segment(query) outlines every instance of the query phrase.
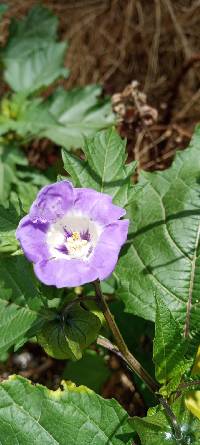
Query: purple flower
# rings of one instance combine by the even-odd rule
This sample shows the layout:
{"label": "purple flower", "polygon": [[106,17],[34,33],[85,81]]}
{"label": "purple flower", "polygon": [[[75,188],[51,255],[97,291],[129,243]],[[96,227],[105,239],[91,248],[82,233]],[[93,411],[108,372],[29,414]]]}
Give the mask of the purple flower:
{"label": "purple flower", "polygon": [[39,280],[48,285],[54,285],[59,288],[66,287],[75,287],[93,281],[98,278],[102,280],[108,277],[113,271],[117,262],[120,249],[127,237],[129,220],[119,220],[126,214],[125,210],[113,204],[111,196],[85,188],[74,188],[69,181],[62,181],[57,183],[43,187],[31,207],[29,214],[22,219],[18,227],[16,235],[27,258],[34,263],[34,269]]}

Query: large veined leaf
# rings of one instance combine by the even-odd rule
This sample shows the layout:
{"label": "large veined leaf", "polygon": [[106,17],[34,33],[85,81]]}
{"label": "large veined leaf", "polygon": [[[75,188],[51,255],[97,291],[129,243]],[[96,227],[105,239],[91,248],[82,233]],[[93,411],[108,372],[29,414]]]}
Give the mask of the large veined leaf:
{"label": "large veined leaf", "polygon": [[114,116],[111,109],[111,104],[109,99],[100,98],[102,91],[101,87],[97,85],[91,85],[89,86],[76,88],[70,91],[66,91],[63,89],[58,89],[49,101],[49,110],[61,125],[56,130],[48,128],[45,134],[48,137],[58,144],[68,149],[73,148],[81,148],[84,142],[84,138],[93,136],[97,131],[110,126],[114,123]]}
{"label": "large veined leaf", "polygon": [[196,132],[188,149],[178,153],[171,167],[166,171],[151,173],[143,172],[140,178],[139,187],[128,208],[131,224],[129,239],[116,270],[120,288],[119,293],[125,304],[127,311],[151,320],[155,320],[155,294],[159,294],[169,308],[174,318],[180,322],[182,329],[186,336],[197,331],[197,340],[199,340],[200,308],[200,268],[199,247],[200,225],[199,195],[200,189],[199,183],[200,177],[200,128],[197,128]]}
{"label": "large veined leaf", "polygon": [[29,94],[33,93],[41,88],[46,87],[60,77],[67,77],[68,71],[63,66],[66,49],[66,43],[56,43],[57,18],[53,17],[51,13],[42,7],[35,7],[22,22],[14,22],[11,24],[10,35],[8,42],[1,55],[5,67],[4,76],[5,80],[14,91]]}
{"label": "large veined leaf", "polygon": [[63,159],[65,168],[72,178],[74,185],[78,187],[88,187],[93,188],[100,192],[107,193],[113,196],[113,200],[116,204],[124,206],[127,204],[129,198],[131,187],[131,181],[130,179],[135,167],[135,163],[125,165],[126,156],[125,149],[125,143],[119,136],[114,128],[110,128],[96,134],[93,139],[86,140],[83,149],[87,160],[82,160],[65,150],[63,150]]}
{"label": "large veined leaf", "polygon": [[37,289],[36,282],[31,266],[25,259],[23,256],[18,256],[10,257],[0,256],[0,286],[1,290],[0,297],[0,317],[1,321],[0,326],[0,353],[6,352],[11,346],[17,346],[22,344],[34,335],[36,334],[46,320],[41,311],[43,306],[41,297]]}
{"label": "large veined leaf", "polygon": [[200,424],[199,420],[191,415],[191,414],[185,407],[184,399],[179,398],[171,407],[176,417],[180,427],[180,436],[174,434],[173,428],[170,424],[170,420],[163,411],[159,409],[154,415],[150,415],[144,418],[135,417],[130,421],[139,435],[141,441],[141,445],[198,445],[200,440]]}
{"label": "large veined leaf", "polygon": [[0,388],[0,438],[2,445],[14,444],[27,445],[76,445],[80,443],[82,445],[131,445],[132,430],[128,423],[128,415],[120,405],[114,400],[105,400],[86,387],[82,386],[78,387],[71,383],[63,383],[64,390],[51,391],[40,385],[32,386],[29,381],[21,377],[11,376],[9,380],[1,383]]}

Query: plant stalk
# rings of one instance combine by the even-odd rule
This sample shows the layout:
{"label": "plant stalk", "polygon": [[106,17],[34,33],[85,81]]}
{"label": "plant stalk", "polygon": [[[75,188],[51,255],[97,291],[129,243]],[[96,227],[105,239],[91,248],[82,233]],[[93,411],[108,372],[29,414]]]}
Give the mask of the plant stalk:
{"label": "plant stalk", "polygon": [[103,295],[101,290],[100,281],[96,280],[93,284],[94,284],[96,297],[98,304],[103,313],[109,327],[112,333],[116,343],[118,349],[117,349],[120,354],[126,362],[132,371],[134,371],[147,385],[151,392],[155,393],[159,390],[159,386],[157,383],[130,352],[116,324],[113,316],[109,309],[109,308]]}
{"label": "plant stalk", "polygon": [[97,280],[93,283],[95,288],[96,300],[99,306],[102,311],[115,340],[117,346],[113,345],[109,340],[101,336],[98,337],[97,342],[100,345],[106,348],[117,355],[124,361],[125,361],[129,368],[139,376],[145,383],[150,390],[157,398],[157,399],[163,407],[171,423],[175,438],[180,442],[182,438],[182,434],[181,429],[176,417],[166,399],[156,394],[159,390],[159,385],[148,373],[131,353],[128,348],[116,324],[113,316],[109,309],[103,294],[101,290],[100,282],[101,281]]}

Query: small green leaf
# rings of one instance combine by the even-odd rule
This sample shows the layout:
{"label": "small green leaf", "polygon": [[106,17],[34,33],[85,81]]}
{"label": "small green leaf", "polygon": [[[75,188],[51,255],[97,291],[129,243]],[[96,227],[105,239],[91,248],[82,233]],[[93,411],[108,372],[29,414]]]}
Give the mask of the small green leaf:
{"label": "small green leaf", "polygon": [[15,57],[14,59],[4,58],[5,69],[4,74],[4,79],[15,92],[22,92],[27,95],[29,95],[37,91],[42,88],[47,87],[56,80],[62,77],[67,78],[69,71],[63,67],[66,50],[67,46],[65,42],[59,43],[55,43],[51,42],[47,48],[38,49],[33,51],[28,57],[19,59]]}
{"label": "small green leaf", "polygon": [[58,19],[51,11],[44,7],[39,5],[32,8],[24,19],[17,20],[13,19],[10,26],[9,31],[9,37],[6,46],[4,50],[4,55],[9,58],[15,58],[16,56],[25,57],[30,54],[34,50],[44,47],[48,46],[50,42],[54,41],[57,37]]}
{"label": "small green leaf", "polygon": [[92,313],[80,307],[80,306],[72,307],[64,317],[58,315],[55,319],[45,324],[43,328],[37,337],[38,341],[48,354],[53,357],[60,359],[69,358],[73,360],[79,360],[82,356],[82,350],[88,347],[96,339],[101,326],[99,318]]}
{"label": "small green leaf", "polygon": [[57,43],[57,34],[58,20],[48,10],[41,6],[37,6],[32,9],[24,20],[18,21],[13,20],[11,24],[9,38],[7,44],[1,54],[5,68],[4,77],[6,81],[15,92],[22,92],[27,95],[49,85],[60,77],[66,77],[69,71],[64,68],[64,60],[66,49],[66,42]]}
{"label": "small green leaf", "polygon": [[130,445],[131,441],[125,440],[126,435],[131,437],[133,429],[128,425],[128,415],[122,407],[114,400],[105,400],[89,389],[83,386],[77,387],[71,383],[63,383],[64,390],[51,391],[40,385],[31,385],[31,382],[21,377],[13,376],[0,384],[0,421],[1,445],[13,445],[17,444],[24,445],[89,445]]}
{"label": "small green leaf", "polygon": [[55,129],[48,128],[44,135],[52,140],[57,144],[69,149],[74,148],[79,148],[83,146],[85,137],[92,137],[97,131],[110,126],[114,123],[114,116],[112,112],[110,99],[99,99],[102,92],[101,86],[96,85],[91,85],[89,86],[76,88],[70,91],[66,91],[63,89],[58,89],[49,100],[49,110],[60,125]]}
{"label": "small green leaf", "polygon": [[135,163],[125,165],[126,158],[125,147],[125,143],[120,137],[114,128],[111,128],[96,134],[93,139],[87,140],[83,149],[86,157],[84,162],[66,150],[63,150],[63,159],[65,168],[72,178],[74,185],[80,187],[87,187],[96,189],[98,191],[112,195],[115,203],[124,207],[127,203],[129,198],[131,187],[131,176],[133,173],[135,167]]}

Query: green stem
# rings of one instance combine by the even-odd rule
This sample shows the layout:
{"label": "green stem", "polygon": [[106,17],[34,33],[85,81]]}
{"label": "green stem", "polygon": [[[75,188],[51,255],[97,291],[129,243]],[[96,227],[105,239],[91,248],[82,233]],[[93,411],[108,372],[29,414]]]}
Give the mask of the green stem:
{"label": "green stem", "polygon": [[[101,290],[100,281],[96,280],[93,284],[94,284],[97,302],[99,306],[102,311],[115,340],[117,347],[114,345],[107,339],[103,337],[98,337],[97,342],[100,345],[106,348],[117,355],[123,360],[124,360],[131,370],[135,372],[145,383],[148,387],[155,395],[159,390],[159,386],[157,383],[142,366],[137,360],[131,353],[128,348],[122,336],[111,312],[110,311],[103,294]],[[170,421],[174,434],[174,435],[179,443],[182,438],[182,433],[176,417],[166,399],[161,396],[156,395],[157,399],[163,407]]]}
{"label": "green stem", "polygon": [[[163,407],[168,418],[171,424],[173,430],[174,436],[179,443],[183,443],[179,441],[182,439],[182,433],[176,417],[167,401],[167,400],[162,397],[156,396],[156,397],[158,401]],[[101,336],[100,335],[97,339],[97,344],[107,349],[118,356],[120,358],[127,364],[130,370],[130,366],[129,364],[123,355],[116,346],[112,344],[109,340]]]}
{"label": "green stem", "polygon": [[100,281],[96,280],[93,284],[94,284],[97,301],[99,306],[102,311],[115,340],[118,350],[123,357],[126,362],[133,372],[134,371],[146,384],[151,392],[155,393],[159,390],[159,386],[157,383],[130,352],[116,324],[113,316],[109,309],[109,308],[103,295],[101,290]]}
{"label": "green stem", "polygon": [[182,435],[181,429],[176,417],[167,401],[167,400],[162,397],[160,397],[159,400],[160,403],[163,407],[169,420],[170,420],[173,430],[176,441],[177,440],[181,445]]}

